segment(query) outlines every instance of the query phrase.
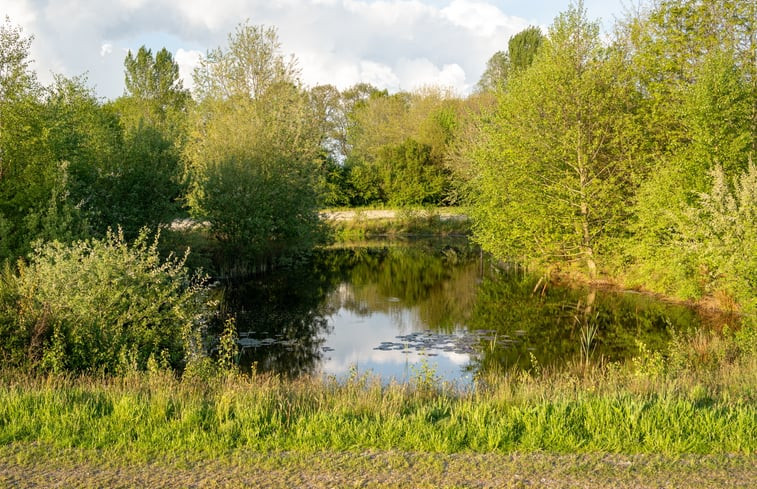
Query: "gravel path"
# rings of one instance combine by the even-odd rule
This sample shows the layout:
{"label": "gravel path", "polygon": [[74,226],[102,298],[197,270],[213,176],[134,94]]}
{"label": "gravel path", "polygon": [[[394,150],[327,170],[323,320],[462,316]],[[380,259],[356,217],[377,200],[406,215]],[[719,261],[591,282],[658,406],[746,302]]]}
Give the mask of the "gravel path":
{"label": "gravel path", "polygon": [[752,488],[757,475],[754,456],[688,456],[673,458],[655,455],[562,455],[540,454],[510,455],[476,454],[422,454],[387,451],[355,453],[233,453],[221,459],[182,459],[168,460],[148,456],[149,461],[125,461],[103,452],[84,452],[73,449],[51,449],[27,443],[0,447],[0,488],[236,488],[243,487],[266,488],[607,488]]}

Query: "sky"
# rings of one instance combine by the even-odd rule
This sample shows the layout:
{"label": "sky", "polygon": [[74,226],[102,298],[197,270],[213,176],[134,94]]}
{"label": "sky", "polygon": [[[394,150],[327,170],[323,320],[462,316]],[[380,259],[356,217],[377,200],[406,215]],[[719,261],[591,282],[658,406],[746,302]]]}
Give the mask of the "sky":
{"label": "sky", "polygon": [[[469,93],[478,81],[490,56],[496,51],[506,49],[508,38],[532,24],[545,29],[559,13],[568,7],[568,0],[173,0],[0,0],[0,20],[8,15],[12,24],[22,26],[25,35],[34,35],[31,54],[40,82],[50,83],[54,74],[84,76],[100,97],[112,99],[122,95],[124,90],[123,60],[129,50],[136,51],[142,44],[155,52],[164,47],[173,53],[186,88],[192,86],[191,74],[198,61],[209,49],[226,46],[229,33],[242,21],[276,27],[284,54],[296,56],[303,81],[306,85],[331,84],[342,90],[362,81],[390,91],[413,90],[430,85],[446,86],[462,96]],[[601,21],[604,32],[610,32],[616,18],[622,17],[627,0],[584,0],[589,18]]]}

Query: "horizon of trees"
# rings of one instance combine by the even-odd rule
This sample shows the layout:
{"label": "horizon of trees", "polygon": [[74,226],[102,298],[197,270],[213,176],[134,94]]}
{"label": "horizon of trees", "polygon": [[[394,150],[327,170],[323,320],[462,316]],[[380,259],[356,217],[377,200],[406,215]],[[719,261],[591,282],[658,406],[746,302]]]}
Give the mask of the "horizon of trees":
{"label": "horizon of trees", "polygon": [[477,242],[499,259],[594,276],[608,275],[683,298],[714,296],[745,311],[757,312],[757,30],[757,5],[747,0],[654,0],[618,22],[613,33],[604,36],[578,1],[557,17],[546,33],[532,26],[511,38],[506,49],[493,54],[475,92],[464,98],[438,86],[394,94],[363,83],[342,91],[330,85],[307,87],[301,81],[295,58],[282,53],[275,28],[242,23],[229,35],[227,44],[210,50],[194,74],[194,94],[183,87],[175,60],[165,48],[154,53],[145,46],[125,57],[125,94],[110,102],[98,99],[84,78],[57,76],[50,86],[38,83],[28,53],[33,40],[7,19],[0,31],[0,261],[27,257],[39,243],[100,237],[119,225],[127,239],[134,239],[143,227],[156,228],[185,213],[210,224],[210,234],[233,256],[249,259],[315,245],[322,237],[317,212],[325,206],[388,205],[467,205],[471,212]]}

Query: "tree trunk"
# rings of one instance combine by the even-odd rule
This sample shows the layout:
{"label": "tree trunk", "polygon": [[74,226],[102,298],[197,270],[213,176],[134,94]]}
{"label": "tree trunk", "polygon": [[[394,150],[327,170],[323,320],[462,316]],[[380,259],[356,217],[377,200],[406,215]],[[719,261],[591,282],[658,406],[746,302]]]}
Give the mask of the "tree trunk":
{"label": "tree trunk", "polygon": [[583,253],[589,273],[590,278],[594,279],[597,275],[597,267],[593,255],[593,250],[589,226],[588,212],[588,204],[582,201],[581,206],[582,243]]}

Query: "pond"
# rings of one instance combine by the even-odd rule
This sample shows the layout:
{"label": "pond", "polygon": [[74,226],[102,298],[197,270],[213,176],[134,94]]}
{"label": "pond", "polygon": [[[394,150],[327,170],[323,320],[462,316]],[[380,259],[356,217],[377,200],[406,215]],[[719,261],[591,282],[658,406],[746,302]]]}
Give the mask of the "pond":
{"label": "pond", "polygon": [[666,303],[638,293],[549,285],[517,268],[498,265],[464,239],[381,242],[317,250],[312,257],[225,287],[223,295],[225,310],[236,315],[242,367],[294,377],[305,374],[343,377],[352,372],[370,372],[386,381],[406,381],[429,367],[442,379],[464,385],[470,383],[477,373],[496,369],[530,368],[535,364],[559,367],[575,361],[622,361],[638,353],[640,341],[650,350],[664,350],[672,331],[689,331],[706,321],[687,306]]}

